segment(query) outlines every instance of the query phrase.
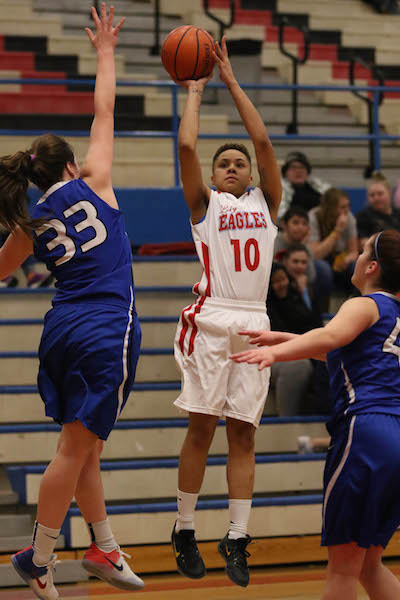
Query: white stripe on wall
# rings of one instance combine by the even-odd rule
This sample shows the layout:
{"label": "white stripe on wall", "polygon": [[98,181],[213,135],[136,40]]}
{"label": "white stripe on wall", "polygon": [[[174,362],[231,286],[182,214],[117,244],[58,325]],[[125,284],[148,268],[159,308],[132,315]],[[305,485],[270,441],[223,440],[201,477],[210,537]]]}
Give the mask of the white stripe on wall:
{"label": "white stripe on wall", "polygon": [[123,379],[120,385],[118,392],[118,410],[116,420],[117,421],[120,415],[122,409],[123,399],[123,392],[124,386],[128,376],[128,371],[127,358],[128,351],[129,339],[132,323],[132,313],[134,297],[132,287],[130,288],[131,300],[128,315],[128,324],[126,330],[124,339],[122,356],[123,374]]}
{"label": "white stripe on wall", "polygon": [[325,529],[325,523],[326,509],[329,497],[336,482],[344,466],[349,454],[351,448],[353,437],[353,433],[356,416],[354,415],[351,420],[350,425],[348,438],[346,446],[342,458],[329,483],[326,490],[325,495],[323,507],[323,526]]}

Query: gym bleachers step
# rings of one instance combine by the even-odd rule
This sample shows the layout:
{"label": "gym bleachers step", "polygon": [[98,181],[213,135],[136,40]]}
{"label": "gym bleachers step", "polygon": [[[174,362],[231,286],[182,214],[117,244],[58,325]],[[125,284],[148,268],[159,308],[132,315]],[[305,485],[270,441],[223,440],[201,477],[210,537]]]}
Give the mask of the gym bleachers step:
{"label": "gym bleachers step", "polygon": [[[178,459],[159,458],[131,461],[101,462],[101,468],[106,502],[141,500],[151,498],[155,501],[165,498],[172,498],[176,493],[176,485],[178,474]],[[256,455],[255,494],[283,494],[307,491],[321,491],[325,454],[298,455],[284,454],[282,455]],[[8,467],[8,476],[14,490],[18,495],[20,503],[32,505],[37,503],[41,477],[47,465],[21,465]],[[228,493],[225,475],[227,459],[224,455],[208,458],[205,477],[202,487],[202,496],[221,495]]]}
{"label": "gym bleachers step", "polygon": [[[8,476],[6,469],[2,466],[0,466],[0,509],[5,507],[14,506],[18,503],[18,497],[12,489]],[[2,530],[0,526],[0,534]],[[2,420],[5,421],[4,417]]]}
{"label": "gym bleachers step", "polygon": [[[0,320],[0,352],[37,351],[39,344],[43,328],[43,319],[16,319]],[[178,317],[153,317],[139,317],[142,333],[142,346],[145,348],[164,348],[170,346],[173,342],[178,321]]]}
{"label": "gym bleachers step", "polygon": [[[184,418],[159,420],[153,419],[117,422],[104,448],[102,456],[104,461],[112,460],[162,458],[174,458],[179,455],[186,433],[188,421]],[[55,454],[60,428],[55,422],[47,424],[32,424],[0,425],[0,464],[36,463],[49,462]],[[255,437],[255,449],[258,454],[277,453],[297,453],[297,437],[304,435],[315,437],[326,437],[325,418],[317,416],[306,416],[304,417],[263,417]],[[223,455],[227,453],[227,445],[225,428],[222,422],[217,427],[215,436],[210,449],[210,456]]]}
{"label": "gym bleachers step", "polygon": [[[93,4],[92,0],[32,0],[32,7],[37,12],[57,12],[76,13],[85,12],[89,17],[91,8]],[[153,15],[154,13],[153,3],[128,0],[119,0],[115,9],[123,15]]]}
{"label": "gym bleachers step", "polygon": [[[89,574],[81,565],[81,560],[63,560],[58,563],[54,573],[54,580],[55,584],[62,584],[89,581]],[[21,578],[11,564],[0,564],[0,587],[15,587],[26,586],[26,584]]]}
{"label": "gym bleachers step", "polygon": [[[94,105],[94,98],[93,93],[89,92],[75,91],[64,91],[61,86],[48,86],[29,84],[29,90],[24,88],[24,93],[2,93],[0,96],[0,109],[2,113],[10,115],[20,114],[39,115],[45,114],[55,118],[60,118],[60,115],[67,115],[73,124],[73,115],[82,115],[89,114],[93,119]],[[144,100],[142,96],[128,95],[124,95],[116,97],[116,120],[122,114],[132,112],[132,114],[143,115],[144,107]]]}
{"label": "gym bleachers step", "polygon": [[[264,497],[254,497],[249,525],[249,530],[254,537],[265,537],[319,534],[321,527],[321,514],[322,494],[299,494],[295,495]],[[167,543],[170,538],[177,508],[175,500],[159,502],[135,503],[108,506],[107,511],[114,534],[121,545]],[[228,499],[199,499],[196,508],[196,536],[199,541],[220,539],[225,535],[229,526]],[[70,508],[62,530],[65,537],[66,547],[74,548],[87,546],[90,542],[89,533],[78,508]]]}
{"label": "gym bleachers step", "polygon": [[[18,551],[27,547],[31,545],[32,541],[32,526],[29,534],[24,535],[0,536],[0,553],[13,552]],[[57,540],[56,549],[61,549],[65,547],[65,540],[64,535],[60,535]]]}
{"label": "gym bleachers step", "polygon": [[[171,316],[179,315],[184,307],[194,302],[195,297],[192,293],[192,288],[188,286],[148,286],[135,288],[135,294],[137,311],[140,316],[152,316],[156,315]],[[55,288],[47,288],[31,290],[21,288],[13,289],[3,287],[0,291],[0,313],[3,319],[34,318],[43,318],[45,314],[51,307],[51,301],[55,292]]]}
{"label": "gym bleachers step", "polygon": [[[120,421],[129,420],[158,419],[169,419],[178,417],[178,409],[172,404],[180,392],[180,381],[175,382],[151,383],[135,383],[129,398],[120,416]],[[36,386],[25,386],[15,385],[13,386],[0,386],[0,411],[2,423],[14,424],[23,423],[53,423],[44,415],[44,406]]]}
{"label": "gym bleachers step", "polygon": [[[140,354],[135,377],[136,382],[173,382],[180,379],[180,374],[173,355],[173,348],[142,348]],[[0,352],[0,380],[5,385],[13,385],[17,381],[22,385],[34,385],[37,380],[37,376],[39,364],[37,352]]]}
{"label": "gym bleachers step", "polygon": [[[80,131],[89,131],[93,120],[93,114],[48,114],[44,109],[43,113],[38,114],[24,113],[0,115],[0,129],[8,130],[12,129],[19,130],[30,130],[34,131],[49,130],[54,130],[59,132]],[[170,131],[172,127],[171,117],[157,116],[146,116],[142,114],[137,114],[133,113],[115,114],[115,131],[133,131],[137,130],[146,131]]]}
{"label": "gym bleachers step", "polygon": [[3,537],[24,536],[29,535],[32,531],[33,522],[31,516],[28,514],[0,514],[0,539]]}

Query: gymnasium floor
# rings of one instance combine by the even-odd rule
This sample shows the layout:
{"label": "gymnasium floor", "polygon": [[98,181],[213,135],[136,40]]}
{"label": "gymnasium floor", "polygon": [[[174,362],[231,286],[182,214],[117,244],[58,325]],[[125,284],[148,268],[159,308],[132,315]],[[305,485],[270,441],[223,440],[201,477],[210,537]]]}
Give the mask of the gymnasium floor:
{"label": "gymnasium floor", "polygon": [[[324,569],[318,565],[301,567],[258,569],[253,569],[251,575],[251,583],[248,588],[241,588],[231,584],[222,571],[211,573],[204,579],[200,581],[186,579],[178,575],[145,576],[146,588],[141,592],[123,592],[99,582],[72,585],[58,586],[60,597],[72,600],[121,600],[133,596],[138,600],[187,600],[189,592],[191,600],[241,600],[245,598],[249,600],[318,600],[321,594],[325,577]],[[31,591],[25,588],[0,590],[0,600],[33,600],[34,596]],[[400,577],[400,561],[391,561],[387,564],[396,575]],[[367,596],[360,587],[359,600],[366,600]]]}

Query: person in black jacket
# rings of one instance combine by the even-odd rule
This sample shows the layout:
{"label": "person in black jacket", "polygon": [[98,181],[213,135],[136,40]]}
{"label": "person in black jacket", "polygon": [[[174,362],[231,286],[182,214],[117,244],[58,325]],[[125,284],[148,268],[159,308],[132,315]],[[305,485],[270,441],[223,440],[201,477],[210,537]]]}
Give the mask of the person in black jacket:
{"label": "person in black jacket", "polygon": [[[271,370],[271,386],[275,393],[275,402],[279,416],[293,416],[301,414],[307,408],[303,406],[308,391],[314,387],[313,410],[318,413],[327,413],[330,409],[325,399],[329,398],[328,391],[328,382],[323,364],[306,359],[302,361],[296,361],[276,363]],[[267,308],[272,331],[287,331],[300,334],[323,325],[320,313],[314,302],[310,308],[305,302],[295,282],[284,265],[276,262],[272,266],[270,285],[267,301]],[[306,412],[311,412],[311,405]]]}

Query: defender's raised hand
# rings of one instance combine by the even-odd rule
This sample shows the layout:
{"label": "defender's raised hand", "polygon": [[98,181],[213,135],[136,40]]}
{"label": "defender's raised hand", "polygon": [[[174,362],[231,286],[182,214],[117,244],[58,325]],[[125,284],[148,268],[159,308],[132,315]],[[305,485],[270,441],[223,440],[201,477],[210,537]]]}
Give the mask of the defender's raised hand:
{"label": "defender's raised hand", "polygon": [[90,28],[85,28],[92,45],[97,49],[105,47],[115,47],[117,42],[119,32],[122,26],[125,21],[125,17],[122,18],[116,27],[113,26],[114,12],[114,7],[111,6],[107,17],[107,8],[106,3],[103,2],[101,6],[100,19],[94,6],[91,8],[94,22],[96,26],[96,34],[94,34]]}

